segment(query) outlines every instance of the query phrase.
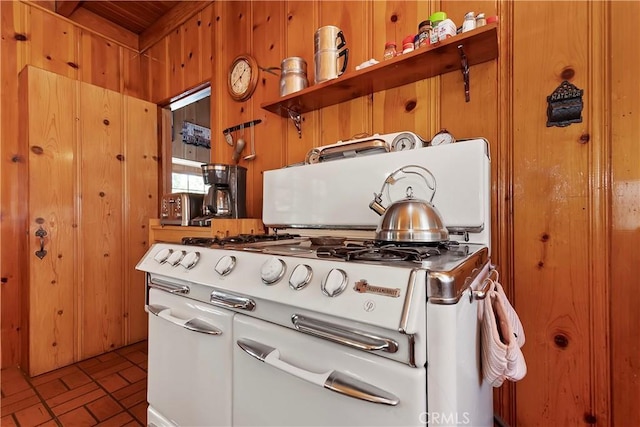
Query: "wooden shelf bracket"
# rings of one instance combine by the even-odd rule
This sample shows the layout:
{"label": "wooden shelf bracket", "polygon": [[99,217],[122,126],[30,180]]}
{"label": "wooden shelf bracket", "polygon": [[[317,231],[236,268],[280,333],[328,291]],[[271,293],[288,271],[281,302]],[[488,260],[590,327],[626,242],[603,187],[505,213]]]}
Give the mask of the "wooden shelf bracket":
{"label": "wooden shelf bracket", "polygon": [[301,129],[302,118],[301,114],[291,109],[284,106],[283,106],[287,111],[289,117],[292,121],[295,126],[298,133],[298,135],[300,139],[302,138],[302,134]]}

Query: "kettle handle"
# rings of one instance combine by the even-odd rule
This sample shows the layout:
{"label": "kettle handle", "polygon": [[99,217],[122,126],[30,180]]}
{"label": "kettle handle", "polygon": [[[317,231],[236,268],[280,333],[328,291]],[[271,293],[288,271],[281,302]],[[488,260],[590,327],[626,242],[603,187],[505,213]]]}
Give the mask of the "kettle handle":
{"label": "kettle handle", "polygon": [[[381,202],[382,195],[385,187],[390,184],[394,183],[396,181],[395,176],[397,173],[402,172],[409,174],[415,174],[420,176],[424,179],[427,186],[432,192],[429,202],[430,204],[435,196],[436,190],[436,179],[432,172],[431,172],[426,168],[422,166],[418,165],[406,165],[399,168],[392,172],[385,180],[383,184],[379,193],[375,195],[375,201]],[[420,169],[428,175],[432,181],[432,185],[428,180],[424,173],[407,170],[405,170],[410,168],[415,168]]]}
{"label": "kettle handle", "polygon": [[336,39],[340,39],[340,43],[336,46],[336,49],[340,49],[346,45],[346,40],[342,31],[339,31],[337,35],[336,34]]}

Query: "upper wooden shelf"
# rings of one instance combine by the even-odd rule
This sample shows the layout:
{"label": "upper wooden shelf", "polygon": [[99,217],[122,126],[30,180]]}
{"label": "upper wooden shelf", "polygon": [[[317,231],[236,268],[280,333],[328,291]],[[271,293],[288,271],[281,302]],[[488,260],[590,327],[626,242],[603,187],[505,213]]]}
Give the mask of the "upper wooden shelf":
{"label": "upper wooden shelf", "polygon": [[490,24],[480,28],[461,34],[441,42],[438,46],[421,48],[409,53],[354,72],[346,73],[338,78],[314,85],[270,102],[261,103],[261,108],[284,117],[290,117],[290,112],[301,114],[383,90],[397,87],[449,72],[461,70],[461,49],[466,56],[468,66],[474,65],[492,60],[498,57],[497,24]]}

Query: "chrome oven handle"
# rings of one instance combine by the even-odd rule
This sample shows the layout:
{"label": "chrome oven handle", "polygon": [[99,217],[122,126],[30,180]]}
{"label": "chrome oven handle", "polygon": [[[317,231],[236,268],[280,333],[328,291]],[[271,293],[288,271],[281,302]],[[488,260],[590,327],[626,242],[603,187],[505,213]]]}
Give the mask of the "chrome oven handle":
{"label": "chrome oven handle", "polygon": [[297,314],[294,314],[291,319],[295,328],[301,332],[309,334],[360,350],[371,351],[384,351],[390,353],[395,353],[398,349],[398,343],[392,339],[376,336],[365,332],[347,329],[329,322],[322,321],[317,319],[307,318]]}
{"label": "chrome oven handle", "polygon": [[190,292],[190,288],[188,286],[160,280],[156,278],[149,279],[148,285],[149,287],[175,294],[177,293],[182,294],[187,294]]}
{"label": "chrome oven handle", "polygon": [[211,335],[221,335],[222,331],[203,320],[198,318],[185,319],[181,319],[172,315],[169,307],[158,305],[148,305],[147,308],[150,313],[169,322],[191,331]]}
{"label": "chrome oven handle", "polygon": [[210,302],[215,305],[221,306],[227,308],[240,309],[248,311],[253,311],[256,305],[254,300],[249,298],[238,295],[216,291],[215,290],[211,292],[210,298]]}
{"label": "chrome oven handle", "polygon": [[392,394],[373,385],[360,380],[349,375],[338,371],[333,370],[322,373],[316,373],[293,365],[281,359],[280,350],[261,343],[248,339],[244,338],[237,340],[238,346],[249,355],[271,366],[296,377],[338,393],[354,398],[374,403],[396,406],[399,402],[399,398]]}

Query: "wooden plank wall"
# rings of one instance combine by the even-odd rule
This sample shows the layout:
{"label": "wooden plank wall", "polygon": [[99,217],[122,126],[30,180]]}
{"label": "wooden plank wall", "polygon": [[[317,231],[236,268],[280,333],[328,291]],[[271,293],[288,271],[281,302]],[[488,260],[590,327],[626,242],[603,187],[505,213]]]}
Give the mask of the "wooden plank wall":
{"label": "wooden plank wall", "polygon": [[23,161],[18,151],[18,73],[27,65],[33,65],[73,79],[110,89],[135,97],[142,97],[146,95],[140,70],[141,61],[138,53],[55,16],[43,9],[16,1],[1,1],[0,6],[1,56],[0,66],[1,110],[0,124],[1,156],[1,237],[0,241],[2,257],[0,261],[1,275],[2,308],[1,313],[2,367],[17,364],[20,358],[20,328],[21,320],[20,305],[23,274],[19,268],[17,245],[24,240],[24,231],[20,227],[24,222],[23,198],[17,185],[19,166]]}

